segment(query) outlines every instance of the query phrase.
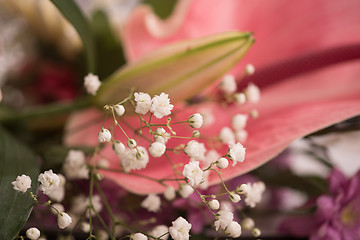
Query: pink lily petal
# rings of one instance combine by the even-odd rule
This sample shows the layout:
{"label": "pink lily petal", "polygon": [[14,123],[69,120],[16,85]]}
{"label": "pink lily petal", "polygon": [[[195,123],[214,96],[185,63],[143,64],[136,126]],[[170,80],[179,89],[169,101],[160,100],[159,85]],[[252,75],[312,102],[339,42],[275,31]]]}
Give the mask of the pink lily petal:
{"label": "pink lily petal", "polygon": [[[200,104],[191,106],[178,106],[173,121],[184,120],[193,113],[200,112],[205,108],[211,109],[216,118],[216,123],[200,129],[202,136],[217,136],[223,126],[231,126],[231,116],[236,113],[249,111],[255,107],[260,113],[258,118],[249,120],[247,129],[249,136],[245,144],[247,151],[245,161],[236,165],[223,170],[222,178],[226,180],[247,172],[263,164],[278,154],[293,141],[308,134],[335,123],[354,116],[360,113],[360,83],[358,79],[360,72],[360,65],[356,62],[321,70],[305,76],[300,76],[265,87],[262,91],[262,98],[259,104],[253,105],[223,107],[219,104],[215,103]],[[142,177],[115,172],[102,171],[104,176],[113,180],[126,189],[132,192],[143,194],[154,192],[162,192],[165,188],[157,182]],[[136,172],[145,176],[155,178],[173,178],[172,170],[165,157],[151,158],[147,168]],[[98,125],[76,132],[67,136],[66,143],[72,145],[96,144],[97,134],[101,127],[101,122]],[[68,125],[69,130],[81,121],[88,121],[100,114],[93,111],[89,113],[75,115]],[[111,167],[119,169],[119,161],[112,151],[109,144],[102,153],[111,162]],[[175,165],[180,163],[185,164],[190,160],[184,153],[177,154],[169,153],[169,156]],[[186,124],[173,128],[178,134],[190,136],[192,129]],[[171,139],[166,146],[171,149],[181,143],[187,144],[188,140]],[[139,126],[139,121],[136,116],[126,116],[126,121],[135,127]],[[219,183],[219,178],[213,174],[209,180],[211,184]],[[217,150],[221,154],[225,154],[228,146],[220,145]],[[114,137],[121,141],[125,141],[121,133],[117,130]],[[139,145],[148,146],[148,142],[139,140]],[[175,182],[166,182],[175,186]],[[106,122],[105,127],[109,126],[110,122]],[[129,128],[125,128],[129,132],[133,132]],[[207,141],[207,149],[211,147]],[[178,169],[182,171],[182,165]]]}
{"label": "pink lily petal", "polygon": [[[122,32],[122,37],[128,59],[132,61],[155,49],[172,42],[180,40],[202,36],[220,32],[236,30],[241,31],[253,31],[256,42],[243,62],[251,62],[257,67],[287,58],[298,53],[311,51],[321,48],[328,48],[333,46],[349,44],[360,41],[360,33],[358,29],[360,22],[360,1],[354,0],[341,1],[331,0],[322,0],[314,1],[310,0],[296,1],[278,0],[268,1],[254,0],[250,1],[242,0],[230,0],[220,3],[216,0],[192,0],[194,1],[179,4],[171,18],[183,19],[182,25],[177,24],[169,24],[167,20],[163,22],[152,20],[152,24],[148,23],[150,18],[154,19],[154,15],[148,7],[139,7],[129,19]],[[153,29],[162,29],[163,34],[155,34],[159,31]]]}

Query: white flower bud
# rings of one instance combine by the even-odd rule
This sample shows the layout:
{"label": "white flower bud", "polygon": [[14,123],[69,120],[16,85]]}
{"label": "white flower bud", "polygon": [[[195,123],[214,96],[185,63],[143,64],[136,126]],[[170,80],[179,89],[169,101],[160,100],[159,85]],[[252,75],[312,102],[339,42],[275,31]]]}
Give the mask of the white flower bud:
{"label": "white flower bud", "polygon": [[192,115],[188,118],[189,125],[193,128],[200,128],[202,126],[203,122],[203,118],[201,114],[197,113]]}
{"label": "white flower bud", "polygon": [[119,104],[115,105],[113,107],[115,111],[118,116],[122,116],[125,112],[125,109],[123,105]]}
{"label": "white flower bud", "polygon": [[248,115],[244,114],[235,114],[237,115],[233,116],[232,121],[232,127],[236,130],[240,130],[244,128],[245,128],[248,117]]}
{"label": "white flower bud", "polygon": [[165,144],[164,144],[160,142],[153,142],[150,146],[148,150],[150,154],[151,155],[156,158],[161,157],[165,152],[166,148]]}
{"label": "white flower bud", "polygon": [[245,67],[245,72],[247,75],[251,75],[254,74],[255,70],[255,67],[251,64],[247,64]]}
{"label": "white flower bud", "polygon": [[253,236],[258,237],[261,235],[261,230],[258,228],[253,228],[252,231]]}
{"label": "white flower bud", "polygon": [[221,142],[225,144],[230,145],[235,143],[235,136],[232,130],[228,127],[223,127],[220,131],[219,138]]}
{"label": "white flower bud", "polygon": [[55,203],[50,206],[52,206],[51,209],[51,213],[55,214],[56,216],[58,213],[59,212],[64,212],[64,210],[65,210],[63,205],[59,203]]}
{"label": "white flower bud", "polygon": [[255,224],[254,220],[251,218],[248,217],[242,220],[244,221],[241,222],[241,226],[242,225],[244,229],[250,230],[250,229],[254,228]]}
{"label": "white flower bud", "polygon": [[176,196],[175,188],[172,186],[168,186],[165,191],[164,194],[165,199],[169,201],[173,200]]}
{"label": "white flower bud", "polygon": [[92,95],[96,95],[97,90],[98,90],[101,85],[101,83],[97,75],[92,75],[94,74],[90,73],[84,78],[84,86],[87,92]]}
{"label": "white flower bud", "polygon": [[227,168],[229,163],[227,159],[223,157],[219,159],[218,159],[216,164],[218,168],[223,169]]}
{"label": "white flower bud", "polygon": [[192,134],[192,137],[197,138],[201,137],[200,136],[200,132],[198,130],[194,130]]}
{"label": "white flower bud", "polygon": [[213,200],[210,200],[208,204],[209,204],[209,206],[212,210],[216,210],[219,209],[220,205],[219,201],[215,199],[211,199]]}
{"label": "white flower bud", "polygon": [[130,239],[133,240],[146,240],[148,239],[147,236],[141,233],[134,233],[136,234],[131,234]]}
{"label": "white flower bud", "polygon": [[240,224],[234,221],[226,228],[225,233],[229,235],[229,236],[233,238],[237,238],[241,235],[242,231]]}
{"label": "white flower bud", "polygon": [[232,202],[237,203],[241,200],[241,199],[240,195],[239,195],[235,193],[231,193],[229,194],[229,198],[230,198]]}
{"label": "white flower bud", "polygon": [[204,144],[202,143],[200,143],[195,140],[192,140],[188,142],[184,149],[185,154],[187,154],[187,155],[195,160],[203,160],[205,159],[205,155],[206,149]]}
{"label": "white flower bud", "polygon": [[141,206],[142,207],[146,209],[151,212],[158,212],[160,209],[161,204],[161,200],[160,197],[155,194],[150,194],[142,201]]}
{"label": "white flower bud", "polygon": [[[157,226],[152,230],[148,233],[152,236],[157,238],[155,239],[166,240],[167,240],[169,236],[168,231],[168,227],[164,225],[159,225]],[[162,236],[161,238],[159,237]]]}
{"label": "white flower bud", "polygon": [[247,87],[244,92],[248,101],[248,102],[255,103],[259,101],[260,99],[260,90],[257,86],[252,83],[250,83]]}
{"label": "white flower bud", "polygon": [[81,222],[80,224],[80,228],[83,232],[88,233],[90,232],[90,224],[87,222]]}
{"label": "white flower bud", "polygon": [[234,100],[236,104],[241,105],[245,103],[246,101],[246,95],[243,93],[235,93],[234,96]]}
{"label": "white flower bud", "polygon": [[236,92],[237,88],[237,83],[236,85],[235,77],[232,75],[225,75],[222,80],[220,86],[220,88],[223,92],[227,94],[231,94],[235,92]]}
{"label": "white flower bud", "polygon": [[186,198],[188,198],[192,193],[193,195],[194,190],[191,186],[187,185],[181,185],[179,189],[179,193],[181,197]]}
{"label": "white flower bud", "polygon": [[111,134],[109,130],[104,128],[102,128],[98,135],[98,142],[101,143],[110,142],[111,138]]}
{"label": "white flower bud", "polygon": [[70,216],[66,213],[64,212],[62,212],[58,214],[58,224],[59,228],[63,229],[67,227],[71,224],[72,220]]}
{"label": "white flower bud", "polygon": [[249,188],[250,187],[246,184],[241,184],[241,185],[237,187],[237,191],[241,191],[241,194],[246,194],[248,192]]}
{"label": "white flower bud", "polygon": [[24,175],[18,176],[17,175],[16,181],[14,181],[12,182],[13,188],[14,190],[19,191],[24,193],[28,190],[27,189],[31,187],[31,178],[29,176],[22,174]]}
{"label": "white flower bud", "polygon": [[114,141],[113,146],[113,151],[114,151],[116,155],[120,155],[124,153],[125,151],[125,145],[119,141],[115,140],[117,141]]}
{"label": "white flower bud", "polygon": [[29,228],[26,232],[26,236],[31,240],[38,240],[40,236],[40,232],[37,228],[33,227],[34,228]]}
{"label": "white flower bud", "polygon": [[127,143],[127,146],[132,149],[136,147],[137,146],[137,142],[133,139],[129,139]]}

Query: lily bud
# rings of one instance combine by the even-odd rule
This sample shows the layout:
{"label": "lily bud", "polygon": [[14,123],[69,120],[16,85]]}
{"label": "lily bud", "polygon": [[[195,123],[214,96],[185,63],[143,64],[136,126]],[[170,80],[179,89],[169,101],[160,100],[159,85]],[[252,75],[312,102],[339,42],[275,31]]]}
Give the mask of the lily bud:
{"label": "lily bud", "polygon": [[138,61],[128,65],[116,72],[105,81],[103,83],[99,90],[95,100],[97,104],[102,105],[114,103],[118,102],[129,95],[129,89],[136,87],[136,91],[146,92],[153,95],[165,92],[171,96],[172,102],[176,102],[193,97],[220,77],[235,65],[246,53],[254,41],[251,33],[235,32],[226,32],[208,36],[171,44],[150,53]]}

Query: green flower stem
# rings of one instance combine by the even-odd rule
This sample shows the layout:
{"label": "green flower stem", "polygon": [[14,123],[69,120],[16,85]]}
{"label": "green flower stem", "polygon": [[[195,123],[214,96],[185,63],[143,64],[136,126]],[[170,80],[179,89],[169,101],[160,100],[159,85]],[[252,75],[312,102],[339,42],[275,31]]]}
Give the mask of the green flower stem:
{"label": "green flower stem", "polygon": [[11,123],[21,121],[29,120],[33,119],[59,115],[60,114],[69,113],[75,110],[83,109],[88,107],[92,105],[92,98],[81,98],[73,102],[57,103],[32,107],[21,111],[15,110],[11,110],[7,111],[3,114],[0,115],[0,123]]}

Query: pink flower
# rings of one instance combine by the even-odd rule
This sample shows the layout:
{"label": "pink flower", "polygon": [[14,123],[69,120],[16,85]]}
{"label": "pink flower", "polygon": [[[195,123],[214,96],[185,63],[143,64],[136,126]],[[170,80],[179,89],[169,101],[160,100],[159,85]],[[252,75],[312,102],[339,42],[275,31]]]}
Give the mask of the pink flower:
{"label": "pink flower", "polygon": [[[133,13],[123,31],[123,39],[129,60],[134,61],[148,52],[154,49],[176,41],[228,30],[254,31],[256,42],[243,63],[231,72],[236,76],[240,76],[246,63],[253,63],[257,69],[254,74],[245,78],[242,86],[246,86],[247,82],[254,81],[261,89],[261,101],[255,105],[248,104],[240,107],[242,112],[247,112],[256,107],[260,115],[255,119],[249,119],[247,123],[248,138],[245,145],[247,153],[245,161],[223,170],[223,179],[227,180],[256,168],[278,154],[294,140],[325,127],[354,116],[360,113],[360,64],[352,59],[359,58],[360,46],[357,42],[360,38],[358,28],[360,21],[359,9],[360,2],[355,0],[343,1],[320,0],[315,2],[308,0],[294,2],[285,0],[263,1],[230,0],[220,4],[214,0],[200,0],[192,1],[184,0],[179,2],[173,16],[164,22],[156,19],[149,8],[141,6]],[[202,109],[211,109],[215,116],[219,116],[214,123],[202,127],[201,136],[217,136],[223,126],[231,126],[231,117],[239,111],[239,107],[233,105],[225,108],[217,103],[205,103],[182,108],[181,104],[175,105],[173,112],[177,113],[173,120],[183,120]],[[104,176],[113,180],[130,191],[138,193],[149,193],[165,191],[164,187],[156,182],[133,175],[114,172],[103,172]],[[96,135],[101,124],[70,135],[66,138],[67,145],[96,145]],[[146,169],[137,172],[150,177],[166,178],[172,170],[170,164],[164,165],[165,157],[155,159],[151,158]],[[68,128],[74,127],[100,115],[93,109],[85,113],[74,115],[70,121]],[[118,160],[112,152],[111,146],[107,146],[103,153],[109,159],[111,167],[119,168]],[[170,154],[175,165],[179,163],[185,164],[188,160],[181,155]],[[184,135],[191,135],[191,128],[174,127],[174,132],[180,132]],[[138,121],[137,116],[127,116],[126,121],[136,128]],[[173,139],[166,145],[169,149],[183,142]],[[210,184],[218,183],[219,179],[211,174],[209,180]],[[226,147],[218,150],[222,154],[226,154]],[[120,131],[115,131],[115,136],[122,136]],[[342,63],[335,66],[327,67],[334,63]],[[139,141],[139,146],[147,143]],[[127,141],[123,138],[116,140]]]}

